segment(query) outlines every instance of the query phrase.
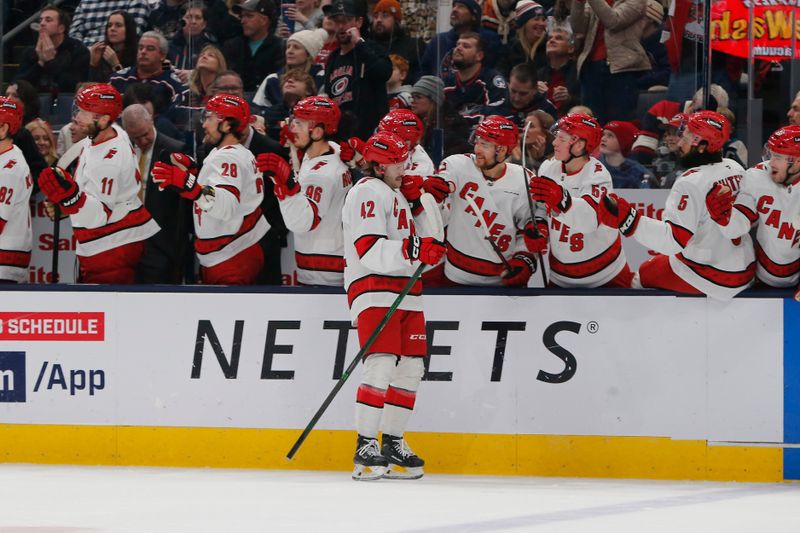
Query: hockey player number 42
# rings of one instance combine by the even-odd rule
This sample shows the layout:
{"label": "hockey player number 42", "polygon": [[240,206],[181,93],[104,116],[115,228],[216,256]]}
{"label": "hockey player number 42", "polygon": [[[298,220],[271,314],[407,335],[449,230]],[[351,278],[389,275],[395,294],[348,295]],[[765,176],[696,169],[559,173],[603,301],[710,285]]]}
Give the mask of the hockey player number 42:
{"label": "hockey player number 42", "polygon": [[361,215],[362,219],[371,218],[375,217],[374,210],[375,206],[374,202],[370,200],[362,203],[361,208]]}

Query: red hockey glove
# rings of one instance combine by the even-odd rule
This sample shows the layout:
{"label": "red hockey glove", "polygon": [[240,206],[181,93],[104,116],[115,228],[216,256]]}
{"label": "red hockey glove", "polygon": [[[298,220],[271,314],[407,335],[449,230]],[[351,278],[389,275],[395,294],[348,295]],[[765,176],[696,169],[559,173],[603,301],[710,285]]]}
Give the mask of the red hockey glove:
{"label": "red hockey glove", "polygon": [[409,259],[413,262],[418,260],[425,264],[434,265],[438,264],[444,255],[446,250],[445,245],[431,237],[426,237],[412,236],[403,240],[403,252],[405,259]]}
{"label": "red hockey glove", "polygon": [[603,224],[620,230],[622,234],[627,237],[632,236],[638,226],[640,215],[636,208],[629,203],[625,199],[614,194],[604,194],[598,203],[597,210],[599,221]]}
{"label": "red hockey glove", "polygon": [[532,221],[527,224],[523,233],[524,242],[528,250],[533,253],[543,254],[547,252],[549,231],[547,224],[539,220],[535,225]]}
{"label": "red hockey glove", "polygon": [[726,186],[716,183],[708,193],[706,197],[705,202],[710,216],[719,226],[726,226],[729,222],[735,198],[730,188]]}
{"label": "red hockey glove", "polygon": [[569,210],[571,206],[571,196],[568,191],[551,179],[544,177],[533,177],[530,182],[530,194],[533,200],[545,203],[548,208],[558,214],[563,213]]}
{"label": "red hockey glove", "polygon": [[173,153],[170,157],[171,164],[156,162],[153,167],[151,174],[153,181],[158,184],[160,191],[170,187],[177,189],[181,197],[194,201],[200,196],[202,188],[197,184],[197,176],[199,168],[195,160],[186,154],[178,153]]}
{"label": "red hockey glove", "polygon": [[63,213],[70,215],[77,213],[85,203],[86,199],[85,195],[78,187],[70,173],[59,167],[47,167],[41,171],[38,180],[39,186],[49,201],[55,204],[60,204]]}
{"label": "red hockey glove", "polygon": [[400,191],[411,205],[419,200],[422,192],[421,188],[423,185],[423,177],[416,175],[404,175],[400,187]]}
{"label": "red hockey glove", "polygon": [[295,138],[294,134],[290,131],[288,123],[283,122],[280,128],[279,135],[279,144],[284,147],[289,147],[293,142]]}
{"label": "red hockey glove", "polygon": [[[345,162],[348,166],[352,168],[356,166],[361,167],[365,162],[363,158],[363,154],[365,150],[365,142],[357,137],[352,137],[340,145],[340,156],[343,162]],[[344,158],[349,156],[349,159]]]}
{"label": "red hockey glove", "polygon": [[340,143],[340,154],[339,154],[341,161],[347,164],[351,162],[355,158],[356,154],[355,149],[346,142]]}
{"label": "red hockey glove", "polygon": [[449,194],[450,192],[450,184],[445,180],[439,176],[429,176],[422,181],[422,189],[433,196],[437,203],[442,203]]}
{"label": "red hockey glove", "polygon": [[287,162],[277,154],[271,153],[263,153],[258,155],[256,159],[259,172],[268,173],[275,186],[274,191],[275,196],[280,200],[296,194],[300,191],[300,185],[295,180],[291,168]]}
{"label": "red hockey glove", "polygon": [[505,286],[516,287],[526,287],[531,276],[536,270],[536,261],[530,254],[518,252],[508,261],[512,269],[504,272],[501,277],[501,281]]}

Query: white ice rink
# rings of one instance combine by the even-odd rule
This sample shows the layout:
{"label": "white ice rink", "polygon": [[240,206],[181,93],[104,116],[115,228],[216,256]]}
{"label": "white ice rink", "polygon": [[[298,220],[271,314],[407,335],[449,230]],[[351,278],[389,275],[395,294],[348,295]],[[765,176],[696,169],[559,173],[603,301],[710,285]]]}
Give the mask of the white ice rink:
{"label": "white ice rink", "polygon": [[800,485],[688,482],[429,475],[418,481],[351,482],[349,473],[246,470],[0,465],[0,533],[145,533],[156,532],[231,533],[289,531],[475,531],[596,532],[727,532],[800,532]]}

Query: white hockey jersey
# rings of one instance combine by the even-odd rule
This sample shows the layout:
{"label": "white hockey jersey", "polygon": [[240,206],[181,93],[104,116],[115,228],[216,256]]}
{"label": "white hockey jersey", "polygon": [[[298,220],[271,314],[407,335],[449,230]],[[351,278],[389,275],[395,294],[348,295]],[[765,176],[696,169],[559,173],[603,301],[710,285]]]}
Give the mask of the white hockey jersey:
{"label": "white hockey jersey", "polygon": [[618,229],[599,224],[596,206],[603,193],[613,193],[612,179],[607,169],[596,159],[591,157],[581,170],[573,174],[566,173],[562,162],[553,158],[542,163],[538,175],[551,179],[568,191],[573,202],[568,212],[559,214],[549,213],[543,203],[537,207],[537,218],[546,218],[549,228],[549,245],[550,281],[560,287],[576,287],[591,288],[605,285],[615,278],[624,268],[627,263]]}
{"label": "white hockey jersey", "polygon": [[706,196],[717,182],[730,187],[735,195],[739,192],[744,170],[739,164],[727,158],[719,163],[705,165],[687,170],[676,181],[667,200],[661,221],[642,216],[633,237],[646,247],[669,256],[669,263],[675,274],[692,286],[711,297],[722,300],[728,300],[751,284],[756,270],[752,241],[748,234],[732,239],[725,235],[721,226],[711,219],[706,207]]}
{"label": "white hockey jersey", "polygon": [[294,233],[295,256],[299,282],[308,285],[342,286],[344,269],[342,215],[345,197],[352,184],[350,170],[332,150],[325,154],[311,159],[306,155],[303,160],[297,178],[302,193],[280,199],[280,209],[287,228]]}
{"label": "white hockey jersey", "polygon": [[404,175],[417,175],[425,177],[435,174],[436,169],[430,157],[421,145],[417,144],[410,152],[404,170]]}
{"label": "white hockey jersey", "polygon": [[[390,307],[407,284],[420,263],[405,259],[402,241],[412,235],[431,236],[433,229],[428,225],[423,215],[415,220],[412,216],[411,208],[401,192],[388,186],[383,180],[367,176],[358,181],[347,194],[343,211],[343,225],[345,262],[344,279],[352,321],[355,326],[359,314],[365,309],[373,307]],[[399,305],[398,309],[412,311],[422,311],[422,282],[418,279],[408,294]]]}
{"label": "white hockey jersey", "polygon": [[0,280],[23,282],[27,280],[32,248],[32,231],[29,201],[31,195],[33,182],[28,165],[20,149],[13,144],[10,148],[0,154]]}
{"label": "white hockey jersey", "polygon": [[[444,217],[447,228],[447,251],[444,270],[446,278],[458,284],[474,286],[500,286],[504,266],[486,238],[478,217],[483,217],[491,237],[505,258],[509,259],[517,252],[527,252],[522,235],[525,226],[530,219],[530,207],[527,199],[528,189],[528,175],[520,165],[506,164],[505,175],[493,180],[487,179],[476,165],[472,154],[455,154],[442,161],[438,173],[444,179],[455,184],[455,190],[444,203],[450,207],[445,210]],[[467,195],[471,197],[481,212],[476,214],[466,200]]]}
{"label": "white hockey jersey", "polygon": [[757,262],[756,277],[769,286],[779,288],[796,287],[800,278],[800,208],[800,189],[797,185],[785,186],[777,184],[770,178],[770,169],[766,163],[761,163],[746,171],[739,194],[737,195],[729,224],[721,229],[727,238],[735,238],[748,234],[753,224],[757,224],[755,253]]}
{"label": "white hockey jersey", "polygon": [[264,185],[262,176],[257,170],[254,155],[242,145],[238,144],[214,148],[206,158],[198,175],[198,184],[202,187],[209,186],[215,189],[215,201],[207,211],[200,208],[197,201],[194,205],[195,249],[200,265],[207,267],[214,266],[233,257],[259,241],[269,231],[269,225],[263,215],[260,207],[263,197]]}
{"label": "white hockey jersey", "polygon": [[77,240],[76,255],[81,256],[92,256],[128,244],[145,240],[159,231],[159,226],[152,218],[138,197],[141,179],[139,175],[133,148],[125,131],[115,124],[113,128],[117,136],[94,145],[89,138],[80,141],[83,145],[75,171],[74,178],[80,190],[86,194],[86,201],[79,212],[70,216],[74,234]]}

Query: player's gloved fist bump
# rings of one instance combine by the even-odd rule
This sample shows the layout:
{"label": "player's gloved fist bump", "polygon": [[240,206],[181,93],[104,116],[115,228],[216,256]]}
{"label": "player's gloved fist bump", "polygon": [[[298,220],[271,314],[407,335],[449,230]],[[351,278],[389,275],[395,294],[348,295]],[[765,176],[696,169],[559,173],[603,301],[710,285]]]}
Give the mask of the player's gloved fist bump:
{"label": "player's gloved fist bump", "polygon": [[426,237],[412,236],[403,240],[403,253],[405,258],[413,262],[418,260],[425,264],[432,265],[437,265],[444,255],[446,250],[445,244],[431,237]]}
{"label": "player's gloved fist bump", "polygon": [[423,190],[433,196],[437,203],[443,202],[450,192],[450,183],[438,176],[429,176],[423,180],[421,186]]}
{"label": "player's gloved fist bump", "polygon": [[421,188],[423,184],[423,177],[416,175],[404,175],[400,187],[400,191],[409,202],[412,203],[418,201],[422,193]]}
{"label": "player's gloved fist bump", "polygon": [[287,162],[281,157],[274,153],[262,153],[257,156],[256,160],[258,170],[263,173],[269,173],[271,179],[275,185],[274,190],[275,196],[280,200],[296,194],[300,191],[300,187],[294,178],[291,168]]}
{"label": "player's gloved fist bump", "polygon": [[78,187],[70,173],[59,167],[48,167],[42,170],[38,178],[38,182],[41,189],[49,201],[60,205],[64,213],[69,215],[77,213],[84,204],[86,200],[86,196]]}
{"label": "player's gloved fist bump", "polygon": [[726,186],[716,183],[708,193],[705,200],[710,217],[718,224],[722,226],[726,226],[730,220],[733,205],[735,198],[730,188]]}
{"label": "player's gloved fist bump", "polygon": [[614,194],[604,194],[601,198],[597,208],[600,222],[605,225],[619,229],[624,236],[632,236],[638,226],[640,218],[638,210],[625,199]]}
{"label": "player's gloved fist bump", "polygon": [[544,222],[538,222],[534,226],[534,222],[528,222],[523,233],[523,237],[526,247],[530,252],[542,254],[547,252],[549,231],[547,224]]}
{"label": "player's gloved fist bump", "polygon": [[283,123],[280,128],[279,133],[279,144],[284,147],[288,147],[294,141],[295,137],[293,133],[289,129],[288,123]]}
{"label": "player's gloved fist bump", "polygon": [[533,177],[530,182],[530,194],[533,200],[542,202],[546,204],[548,208],[557,213],[564,213],[570,209],[572,202],[570,193],[560,185],[551,179],[544,177]]}
{"label": "player's gloved fist bump", "polygon": [[156,162],[153,167],[151,174],[153,181],[158,184],[159,189],[163,190],[169,187],[177,189],[181,197],[186,198],[192,201],[196,200],[201,194],[201,188],[197,182],[197,177],[198,167],[195,161],[190,157],[184,154],[177,153],[171,155],[170,159],[173,164],[169,164],[161,162]]}
{"label": "player's gloved fist bump", "polygon": [[531,276],[536,270],[536,261],[531,255],[523,253],[517,253],[508,261],[511,269],[504,272],[501,277],[501,281],[504,285],[514,287],[522,287],[526,286]]}

